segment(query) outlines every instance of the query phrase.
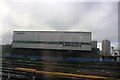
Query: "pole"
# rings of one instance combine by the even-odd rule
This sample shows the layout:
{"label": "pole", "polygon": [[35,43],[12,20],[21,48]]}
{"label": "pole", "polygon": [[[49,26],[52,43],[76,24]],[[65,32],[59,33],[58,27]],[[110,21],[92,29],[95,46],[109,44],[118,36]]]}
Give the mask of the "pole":
{"label": "pole", "polygon": [[8,73],[8,77],[7,80],[11,79],[10,78],[10,73]]}

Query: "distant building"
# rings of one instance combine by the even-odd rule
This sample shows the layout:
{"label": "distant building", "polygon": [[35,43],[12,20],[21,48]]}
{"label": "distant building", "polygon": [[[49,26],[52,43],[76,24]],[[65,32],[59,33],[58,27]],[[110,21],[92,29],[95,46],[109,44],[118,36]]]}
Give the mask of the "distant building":
{"label": "distant building", "polygon": [[120,56],[120,50],[115,49],[113,52],[113,55],[111,56]]}
{"label": "distant building", "polygon": [[102,43],[102,54],[106,55],[110,55],[111,51],[110,45],[111,45],[110,41],[108,40],[103,40]]}
{"label": "distant building", "polygon": [[91,44],[91,48],[97,48],[97,41],[92,41]]}
{"label": "distant building", "polygon": [[98,47],[97,49],[97,41],[91,41],[91,43],[92,53],[96,53],[93,55],[100,55],[100,51]]}
{"label": "distant building", "polygon": [[91,43],[91,32],[81,32],[65,31],[14,31],[12,45],[12,52],[13,56],[15,54],[24,55],[28,56],[26,55],[32,55],[49,56],[56,56],[73,57],[96,57],[96,53],[94,53],[92,52]]}
{"label": "distant building", "polygon": [[0,51],[2,52],[2,56],[9,55],[7,54],[11,53],[12,48],[11,44],[8,44],[4,45],[0,45]]}
{"label": "distant building", "polygon": [[78,50],[87,51],[91,51],[91,32],[73,32],[65,31],[67,32],[61,31],[15,31],[13,37],[12,48],[22,48],[37,49],[48,49],[63,50]]}

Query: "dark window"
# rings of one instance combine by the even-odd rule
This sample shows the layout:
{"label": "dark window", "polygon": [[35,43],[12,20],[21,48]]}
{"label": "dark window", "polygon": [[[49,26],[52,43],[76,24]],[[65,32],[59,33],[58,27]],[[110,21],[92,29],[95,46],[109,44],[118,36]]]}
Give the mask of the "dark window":
{"label": "dark window", "polygon": [[26,34],[22,32],[23,33],[20,32],[16,34]]}
{"label": "dark window", "polygon": [[14,40],[13,43],[26,43],[39,44],[56,44],[65,46],[76,47],[81,47],[81,45],[91,45],[91,43],[87,42],[69,42],[55,41],[47,41],[49,42],[45,41],[24,41]]}

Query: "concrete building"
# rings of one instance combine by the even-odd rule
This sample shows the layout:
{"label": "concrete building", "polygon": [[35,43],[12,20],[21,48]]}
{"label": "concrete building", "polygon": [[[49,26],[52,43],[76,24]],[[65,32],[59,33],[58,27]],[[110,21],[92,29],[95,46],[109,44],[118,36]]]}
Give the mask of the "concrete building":
{"label": "concrete building", "polygon": [[110,46],[111,45],[109,40],[103,40],[102,43],[102,54],[106,55],[110,55],[111,52],[109,51],[111,51]]}
{"label": "concrete building", "polygon": [[97,49],[97,41],[92,41],[91,43],[92,53],[97,53],[93,55],[95,55],[99,56],[100,55],[100,51],[98,47]]}
{"label": "concrete building", "polygon": [[97,41],[92,41],[91,44],[91,48],[97,48]]}
{"label": "concrete building", "polygon": [[78,50],[91,51],[91,32],[71,32],[55,31],[15,31],[13,37],[12,47],[15,48],[24,48],[39,49],[49,49],[64,50]]}
{"label": "concrete building", "polygon": [[79,32],[63,31],[14,31],[12,45],[12,54],[14,55],[18,54],[23,55],[31,55],[48,56],[56,56],[73,57],[91,57],[95,56],[93,52],[92,54],[91,43],[91,32]]}

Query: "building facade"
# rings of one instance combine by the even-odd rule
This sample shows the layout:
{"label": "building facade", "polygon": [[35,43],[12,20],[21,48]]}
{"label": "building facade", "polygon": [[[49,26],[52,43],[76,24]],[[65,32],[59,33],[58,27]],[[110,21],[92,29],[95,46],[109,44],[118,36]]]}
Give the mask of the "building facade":
{"label": "building facade", "polygon": [[92,53],[97,53],[94,55],[100,55],[100,51],[98,47],[97,49],[97,41],[92,41],[91,43]]}
{"label": "building facade", "polygon": [[102,54],[109,55],[110,55],[111,51],[110,49],[110,45],[111,45],[109,40],[103,40],[102,43]]}
{"label": "building facade", "polygon": [[76,50],[91,51],[91,32],[71,32],[55,31],[14,31],[12,46],[12,48],[23,48],[38,49],[48,49],[63,50]]}
{"label": "building facade", "polygon": [[92,41],[91,44],[91,48],[97,48],[97,41]]}

